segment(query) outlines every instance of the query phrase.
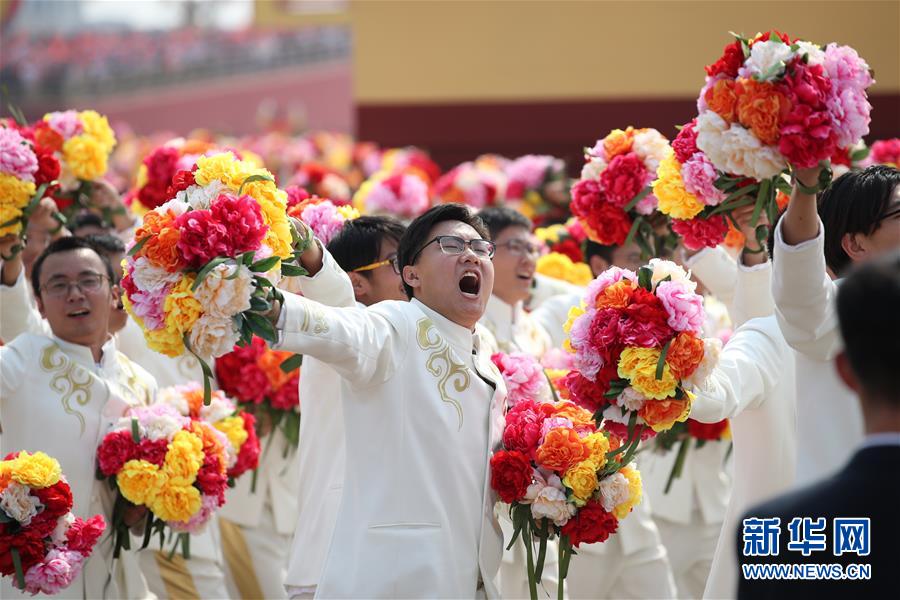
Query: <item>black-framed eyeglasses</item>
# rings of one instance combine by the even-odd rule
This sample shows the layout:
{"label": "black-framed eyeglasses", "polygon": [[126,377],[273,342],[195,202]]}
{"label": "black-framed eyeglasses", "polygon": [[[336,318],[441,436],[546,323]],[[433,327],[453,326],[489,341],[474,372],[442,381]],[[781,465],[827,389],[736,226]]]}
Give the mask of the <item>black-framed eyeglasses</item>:
{"label": "black-framed eyeglasses", "polygon": [[540,247],[528,241],[519,239],[512,239],[502,243],[495,244],[496,247],[503,247],[508,248],[511,253],[517,256],[523,257],[526,256],[537,256],[540,252]]}
{"label": "black-framed eyeglasses", "polygon": [[469,240],[465,240],[457,236],[447,235],[437,236],[422,246],[413,256],[409,264],[414,264],[419,255],[431,244],[437,242],[442,252],[447,255],[458,255],[463,253],[468,246],[477,257],[488,259],[493,257],[495,250],[495,246],[493,242],[480,238]]}
{"label": "black-framed eyeglasses", "polygon": [[883,215],[877,219],[876,223],[879,223],[895,216],[900,215],[900,205],[893,210],[888,211]]}
{"label": "black-framed eyeglasses", "polygon": [[397,254],[393,254],[384,260],[375,262],[352,270],[352,272],[361,272],[370,271],[390,264],[392,269],[395,274],[399,275],[400,271]]}
{"label": "black-framed eyeglasses", "polygon": [[97,274],[84,274],[74,281],[62,279],[51,281],[38,288],[45,292],[50,296],[60,298],[67,296],[71,287],[75,286],[83,293],[94,293],[100,290],[104,280],[108,279],[107,275]]}

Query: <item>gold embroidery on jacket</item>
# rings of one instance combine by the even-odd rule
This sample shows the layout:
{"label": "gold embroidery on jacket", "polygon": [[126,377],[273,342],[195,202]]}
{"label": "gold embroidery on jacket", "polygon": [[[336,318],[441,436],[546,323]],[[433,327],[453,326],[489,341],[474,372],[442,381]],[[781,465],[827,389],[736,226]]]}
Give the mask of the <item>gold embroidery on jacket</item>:
{"label": "gold embroidery on jacket", "polygon": [[53,344],[47,347],[42,351],[40,365],[43,370],[49,373],[55,373],[49,384],[52,391],[62,394],[61,403],[66,413],[75,416],[80,424],[80,434],[84,434],[86,423],[83,415],[71,406],[73,401],[79,405],[84,406],[90,402],[91,398],[90,390],[92,379],[90,372],[68,359],[57,345]]}
{"label": "gold embroidery on jacket", "polygon": [[451,397],[448,392],[448,385],[452,384],[453,388],[459,393],[466,391],[470,384],[470,375],[465,365],[453,360],[450,346],[440,337],[430,319],[424,318],[417,321],[417,343],[422,350],[431,350],[425,364],[427,370],[438,379],[438,391],[443,402],[450,404],[456,409],[459,421],[459,429],[461,430],[463,423],[463,410],[459,401]]}
{"label": "gold embroidery on jacket", "polygon": [[122,353],[118,352],[119,365],[124,375],[125,383],[124,387],[136,398],[141,405],[149,406],[152,400],[151,393],[149,389],[135,371],[133,363]]}

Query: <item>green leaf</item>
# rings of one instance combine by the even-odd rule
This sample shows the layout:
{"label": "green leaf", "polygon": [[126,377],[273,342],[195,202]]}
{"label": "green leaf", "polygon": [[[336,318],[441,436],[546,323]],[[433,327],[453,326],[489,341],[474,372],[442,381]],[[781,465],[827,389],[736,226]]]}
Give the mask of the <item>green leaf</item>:
{"label": "green leaf", "polygon": [[271,304],[264,299],[257,296],[250,297],[250,304],[251,310],[256,311],[254,312],[264,313],[268,311],[272,308]]}
{"label": "green leaf", "polygon": [[13,520],[6,512],[1,509],[0,510],[0,523],[8,523],[13,521]]}
{"label": "green leaf", "polygon": [[273,287],[272,282],[268,279],[264,277],[259,276],[255,276],[255,283],[258,288],[269,288]]}
{"label": "green leaf", "polygon": [[644,266],[638,270],[638,283],[640,287],[642,287],[648,291],[652,292],[652,276],[653,272],[651,268]]}
{"label": "green leaf", "polygon": [[630,244],[636,235],[641,223],[643,220],[643,216],[639,216],[635,218],[635,219],[623,245],[626,246]]}
{"label": "green leaf", "polygon": [[769,41],[773,42],[777,44],[783,44],[784,42],[781,38],[781,37],[777,35],[777,34],[774,30],[770,32]]}
{"label": "green leaf", "polygon": [[137,419],[133,418],[131,420],[131,432],[133,441],[136,445],[140,443],[140,434],[139,425]]}
{"label": "green leaf", "polygon": [[293,265],[282,262],[281,267],[281,274],[284,276],[304,276],[308,275],[308,271],[302,267],[295,265]]}
{"label": "green leaf", "polygon": [[245,312],[244,316],[254,334],[263,339],[271,344],[277,343],[278,339],[275,329],[271,322],[266,318],[256,313],[250,312]]}
{"label": "green leaf", "polygon": [[195,291],[213,269],[229,260],[227,257],[217,257],[205,265],[198,273],[191,289]]}
{"label": "green leaf", "polygon": [[138,253],[149,240],[153,236],[148,236],[140,240],[139,242],[135,243],[133,247],[129,250],[128,255],[133,256]]}
{"label": "green leaf", "polygon": [[243,254],[240,261],[243,265],[249,267],[253,264],[254,252],[247,251]]}
{"label": "green leaf", "polygon": [[284,360],[280,365],[281,370],[286,373],[289,373],[299,368],[302,364],[302,355],[298,354],[293,354],[292,356]]}
{"label": "green leaf", "polygon": [[663,347],[661,350],[656,369],[655,377],[657,380],[661,380],[663,376],[664,372],[664,368],[666,363],[666,359],[672,340],[670,339]]}
{"label": "green leaf", "polygon": [[255,174],[247,177],[243,182],[240,187],[238,192],[238,196],[241,196],[244,188],[247,184],[259,181],[268,181],[274,183],[274,178],[270,176],[261,174]]}
{"label": "green leaf", "polygon": [[630,211],[643,199],[652,191],[652,187],[648,185],[631,200],[627,203],[623,209],[626,213]]}
{"label": "green leaf", "polygon": [[250,270],[254,272],[267,272],[273,268],[277,264],[281,257],[274,255],[269,257],[255,262],[250,266]]}
{"label": "green leaf", "polygon": [[40,202],[43,197],[48,186],[47,182],[39,186],[27,205],[23,210],[23,213],[26,217],[31,215]]}
{"label": "green leaf", "polygon": [[[760,215],[767,202],[769,202],[772,188],[772,181],[767,179],[761,182],[754,209],[751,218],[750,225],[755,228],[758,223]],[[774,202],[774,197],[770,200]]]}
{"label": "green leaf", "polygon": [[850,154],[850,158],[851,162],[857,162],[867,158],[870,153],[870,148],[866,147],[854,151]]}

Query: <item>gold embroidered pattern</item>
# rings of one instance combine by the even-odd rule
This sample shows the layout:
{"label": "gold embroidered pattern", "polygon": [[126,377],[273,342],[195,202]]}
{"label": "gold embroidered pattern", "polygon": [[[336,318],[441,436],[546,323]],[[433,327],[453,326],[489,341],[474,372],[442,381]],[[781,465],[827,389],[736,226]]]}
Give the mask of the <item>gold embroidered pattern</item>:
{"label": "gold embroidered pattern", "polygon": [[461,393],[467,390],[470,384],[470,375],[465,365],[453,360],[450,346],[439,335],[430,319],[424,318],[417,321],[417,344],[423,350],[431,350],[425,364],[427,370],[438,379],[438,391],[443,402],[450,404],[456,409],[459,420],[459,429],[461,430],[463,423],[463,410],[459,401],[451,397],[448,392],[448,385],[452,384],[457,393]]}
{"label": "gold embroidered pattern", "polygon": [[315,323],[313,330],[314,335],[323,335],[329,333],[329,328],[324,311],[317,307],[313,307],[311,310],[313,319]]}
{"label": "gold embroidered pattern", "polygon": [[123,354],[119,351],[118,355],[119,363],[125,377],[125,387],[138,401],[142,405],[149,406],[153,400],[149,389],[140,378],[135,370],[132,362]]}
{"label": "gold embroidered pattern", "polygon": [[40,364],[42,370],[54,374],[50,381],[50,388],[57,393],[62,394],[61,403],[66,413],[75,416],[80,424],[80,434],[84,434],[86,424],[84,417],[80,412],[72,407],[73,401],[79,405],[86,406],[91,400],[90,388],[92,383],[91,373],[68,359],[57,345],[53,344],[48,346],[42,350]]}

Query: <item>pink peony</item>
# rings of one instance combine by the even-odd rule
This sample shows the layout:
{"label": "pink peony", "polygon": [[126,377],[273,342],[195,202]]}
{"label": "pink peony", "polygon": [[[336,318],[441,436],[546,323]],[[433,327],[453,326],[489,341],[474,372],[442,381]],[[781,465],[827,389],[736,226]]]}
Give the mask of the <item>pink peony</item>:
{"label": "pink peony", "polygon": [[69,550],[81,553],[86,557],[90,556],[94,547],[106,528],[106,522],[103,516],[99,515],[95,515],[86,520],[77,517],[75,521],[69,528],[66,535],[66,545]]}
{"label": "pink peony", "polygon": [[165,324],[165,316],[164,305],[165,299],[171,290],[171,286],[166,286],[155,292],[146,292],[138,290],[129,294],[129,299],[132,304],[132,309],[137,317],[141,318],[146,328],[150,330],[158,330],[163,328]]}
{"label": "pink peony", "polygon": [[896,165],[900,164],[900,138],[891,138],[893,139],[879,140],[872,144],[870,156],[875,163],[882,164],[891,164]]}
{"label": "pink peony", "polygon": [[708,218],[697,217],[689,220],[683,220],[673,219],[672,224],[672,230],[682,237],[684,246],[690,250],[699,250],[705,247],[714,247],[722,243],[729,230],[725,217],[721,215],[716,215]]}
{"label": "pink peony", "polygon": [[830,96],[828,103],[828,109],[833,119],[837,133],[836,142],[838,147],[843,148],[853,145],[869,133],[869,124],[871,120],[871,106],[863,89],[853,87],[835,88],[837,94]]}
{"label": "pink peony", "polygon": [[201,209],[188,211],[180,215],[175,221],[175,226],[181,233],[177,243],[177,249],[187,264],[194,269],[198,269],[218,256],[233,256],[232,233],[228,226],[214,217],[210,210]]}
{"label": "pink peony", "polygon": [[379,212],[397,215],[401,217],[412,218],[423,212],[428,206],[429,202],[427,185],[418,176],[406,174],[397,174],[380,181],[375,182],[365,200],[365,204],[370,212]]}
{"label": "pink peony", "polygon": [[211,203],[210,212],[213,218],[226,228],[227,234],[227,246],[233,254],[258,250],[268,228],[264,221],[260,206],[250,195],[244,195],[238,198],[230,194],[221,194],[216,200]]}
{"label": "pink peony", "polygon": [[[515,184],[519,185],[524,190],[535,189],[542,185],[546,177],[549,170],[554,167],[557,161],[554,157],[545,155],[526,155],[513,160],[507,167],[507,175],[510,181],[509,186],[511,187]],[[521,197],[520,194],[514,197]],[[558,168],[562,165],[556,165]]]}
{"label": "pink peony", "polygon": [[507,399],[509,405],[513,406],[523,400],[540,400],[542,395],[546,395],[549,391],[549,386],[542,368],[535,358],[525,353],[514,352],[510,354],[496,353],[491,358],[500,371],[506,384],[508,394]]}
{"label": "pink peony", "polygon": [[84,560],[84,556],[78,552],[56,549],[51,549],[40,563],[30,568],[25,574],[26,591],[32,594],[42,593],[49,595],[56,594],[71,585],[81,572]]}
{"label": "pink peony", "polygon": [[517,450],[533,457],[541,437],[541,426],[545,417],[539,409],[538,404],[530,400],[525,399],[509,409],[506,416],[506,426],[503,433],[503,445],[508,450]]}
{"label": "pink peony", "polygon": [[684,126],[672,142],[672,147],[679,162],[683,164],[699,151],[696,145],[697,132],[696,129],[696,118]]}
{"label": "pink peony", "polygon": [[34,175],[38,168],[38,162],[37,157],[31,147],[18,131],[14,129],[0,127],[0,173],[6,173],[24,181],[34,182]]}
{"label": "pink peony", "polygon": [[854,49],[848,46],[841,46],[831,43],[825,49],[823,66],[833,83],[837,83],[842,87],[849,85],[861,89],[867,88],[874,83],[868,64],[862,59]]}
{"label": "pink peony", "polygon": [[83,133],[83,126],[79,118],[77,111],[71,110],[66,111],[56,112],[50,114],[47,120],[51,128],[59,134],[66,140]]}
{"label": "pink peony", "polygon": [[656,295],[669,314],[668,321],[669,326],[676,331],[690,332],[701,335],[705,318],[702,296],[686,289],[680,282],[672,281],[665,281],[658,284],[656,291]]}
{"label": "pink peony", "polygon": [[637,213],[645,216],[654,213],[652,212],[658,208],[658,199],[652,192],[649,193],[636,204],[634,209]]}
{"label": "pink peony", "polygon": [[716,206],[724,200],[726,195],[714,185],[718,175],[713,163],[702,153],[696,153],[688,160],[682,164],[681,173],[687,191],[694,195],[708,206]]}
{"label": "pink peony", "polygon": [[649,173],[638,155],[633,152],[629,152],[617,156],[612,159],[607,167],[600,175],[600,180],[609,202],[615,206],[622,208],[636,196],[646,186]]}
{"label": "pink peony", "polygon": [[300,215],[301,220],[309,226],[313,231],[315,235],[322,243],[327,245],[336,234],[342,229],[346,219],[337,210],[334,204],[327,200],[317,204],[308,206],[303,209]]}

